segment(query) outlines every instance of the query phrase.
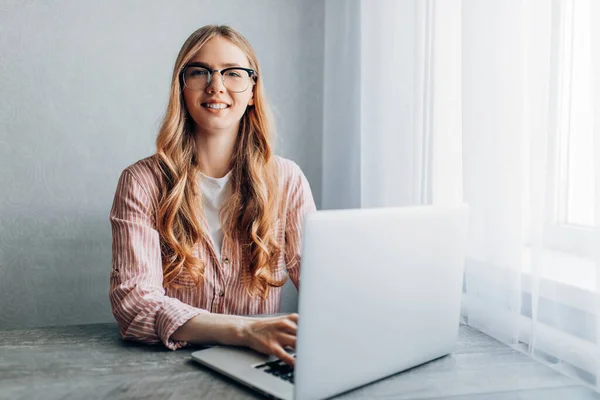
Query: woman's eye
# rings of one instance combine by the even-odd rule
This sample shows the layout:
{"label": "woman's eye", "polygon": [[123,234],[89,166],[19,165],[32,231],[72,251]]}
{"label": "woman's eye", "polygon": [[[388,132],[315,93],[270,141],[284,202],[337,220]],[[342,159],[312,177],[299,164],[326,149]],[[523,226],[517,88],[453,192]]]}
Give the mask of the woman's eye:
{"label": "woman's eye", "polygon": [[193,70],[190,72],[190,76],[202,76],[207,75],[207,71],[206,70],[202,70],[198,69],[200,70]]}
{"label": "woman's eye", "polygon": [[232,77],[239,78],[241,77],[240,73],[233,71],[231,71],[227,73],[227,75]]}

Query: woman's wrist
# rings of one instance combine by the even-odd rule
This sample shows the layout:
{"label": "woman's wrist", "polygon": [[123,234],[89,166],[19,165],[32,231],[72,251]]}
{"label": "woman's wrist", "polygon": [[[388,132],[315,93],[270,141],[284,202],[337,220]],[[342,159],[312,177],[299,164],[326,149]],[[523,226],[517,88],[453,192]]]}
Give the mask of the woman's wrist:
{"label": "woman's wrist", "polygon": [[247,346],[248,339],[249,325],[253,322],[251,318],[241,316],[206,313],[201,313],[188,321],[173,333],[170,339],[177,340],[181,340],[197,344],[216,344],[242,346]]}
{"label": "woman's wrist", "polygon": [[213,341],[219,344],[226,345],[243,346],[248,347],[249,337],[249,331],[252,324],[255,321],[251,318],[235,315],[213,314],[207,314],[203,324],[203,327],[198,329],[200,331],[204,330],[210,332],[209,335]]}
{"label": "woman's wrist", "polygon": [[240,319],[233,324],[233,337],[235,342],[234,345],[249,347],[249,340],[250,336],[249,333],[251,325],[253,322],[251,318],[241,317],[237,317]]}

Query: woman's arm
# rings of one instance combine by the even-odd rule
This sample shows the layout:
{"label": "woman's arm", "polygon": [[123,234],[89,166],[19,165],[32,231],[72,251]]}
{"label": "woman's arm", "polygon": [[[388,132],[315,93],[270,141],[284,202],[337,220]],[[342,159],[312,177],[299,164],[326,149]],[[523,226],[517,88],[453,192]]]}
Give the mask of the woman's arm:
{"label": "woman's arm", "polygon": [[239,316],[208,313],[204,313],[192,318],[174,332],[171,338],[175,340],[199,344],[216,344],[242,346],[249,347],[262,353],[274,355],[290,365],[294,365],[294,358],[283,349],[287,346],[295,348],[298,318],[298,314],[292,314],[284,316],[271,318],[254,318]]}
{"label": "woman's arm", "polygon": [[162,341],[167,347],[173,350],[185,346],[186,342],[175,342],[170,338],[173,332],[190,319],[206,311],[186,304],[177,299],[166,296],[163,286],[162,264],[159,233],[154,227],[154,203],[150,195],[152,191],[140,185],[138,178],[146,182],[152,182],[145,174],[150,172],[142,168],[135,169],[136,177],[130,169],[126,169],[120,177],[110,215],[113,239],[112,265],[109,295],[113,312],[123,338],[148,343],[157,343]]}
{"label": "woman's arm", "polygon": [[250,318],[241,316],[220,314],[207,313],[193,317],[175,331],[171,337],[173,340],[184,341],[199,344],[217,344],[243,346],[246,345],[244,337],[244,326]]}

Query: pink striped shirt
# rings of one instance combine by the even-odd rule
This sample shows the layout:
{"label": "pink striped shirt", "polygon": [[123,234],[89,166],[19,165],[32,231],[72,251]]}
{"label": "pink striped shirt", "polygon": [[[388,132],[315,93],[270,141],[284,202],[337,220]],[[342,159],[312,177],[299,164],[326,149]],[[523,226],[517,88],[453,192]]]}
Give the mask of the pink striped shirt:
{"label": "pink striped shirt", "polygon": [[[281,288],[271,288],[266,299],[250,297],[241,283],[243,261],[240,257],[241,251],[237,243],[223,242],[221,260],[216,260],[210,256],[213,244],[211,240],[197,245],[197,256],[206,262],[205,279],[198,287],[185,269],[175,281],[180,287],[164,288],[159,234],[156,228],[156,212],[158,205],[160,172],[152,155],[123,170],[118,183],[110,216],[113,237],[112,266],[109,292],[112,310],[124,339],[152,343],[162,342],[173,351],[184,346],[187,342],[170,340],[170,336],[182,325],[193,317],[203,312],[243,315],[279,312]],[[316,209],[309,184],[301,170],[294,162],[280,157],[276,157],[285,207],[276,224],[277,239],[283,251],[278,261],[274,278],[281,279],[288,275],[298,288],[303,218],[305,214]],[[199,212],[201,223],[208,233],[208,226],[203,212]]]}

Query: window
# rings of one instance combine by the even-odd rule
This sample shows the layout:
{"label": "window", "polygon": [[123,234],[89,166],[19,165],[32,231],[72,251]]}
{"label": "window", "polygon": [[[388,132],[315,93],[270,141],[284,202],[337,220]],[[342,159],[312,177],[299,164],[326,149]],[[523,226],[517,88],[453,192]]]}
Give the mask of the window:
{"label": "window", "polygon": [[563,64],[559,67],[561,75],[560,121],[558,135],[560,143],[558,198],[555,220],[558,224],[585,227],[594,225],[593,127],[592,117],[590,39],[590,0],[565,1],[564,53],[560,60]]}
{"label": "window", "polygon": [[550,82],[551,98],[554,102],[550,109],[550,128],[554,128],[551,136],[548,161],[551,172],[547,186],[550,205],[547,209],[544,242],[549,254],[544,275],[551,280],[590,291],[597,291],[594,239],[595,212],[593,134],[591,78],[591,51],[590,0],[562,0],[554,3],[553,35],[553,60],[556,60]]}

